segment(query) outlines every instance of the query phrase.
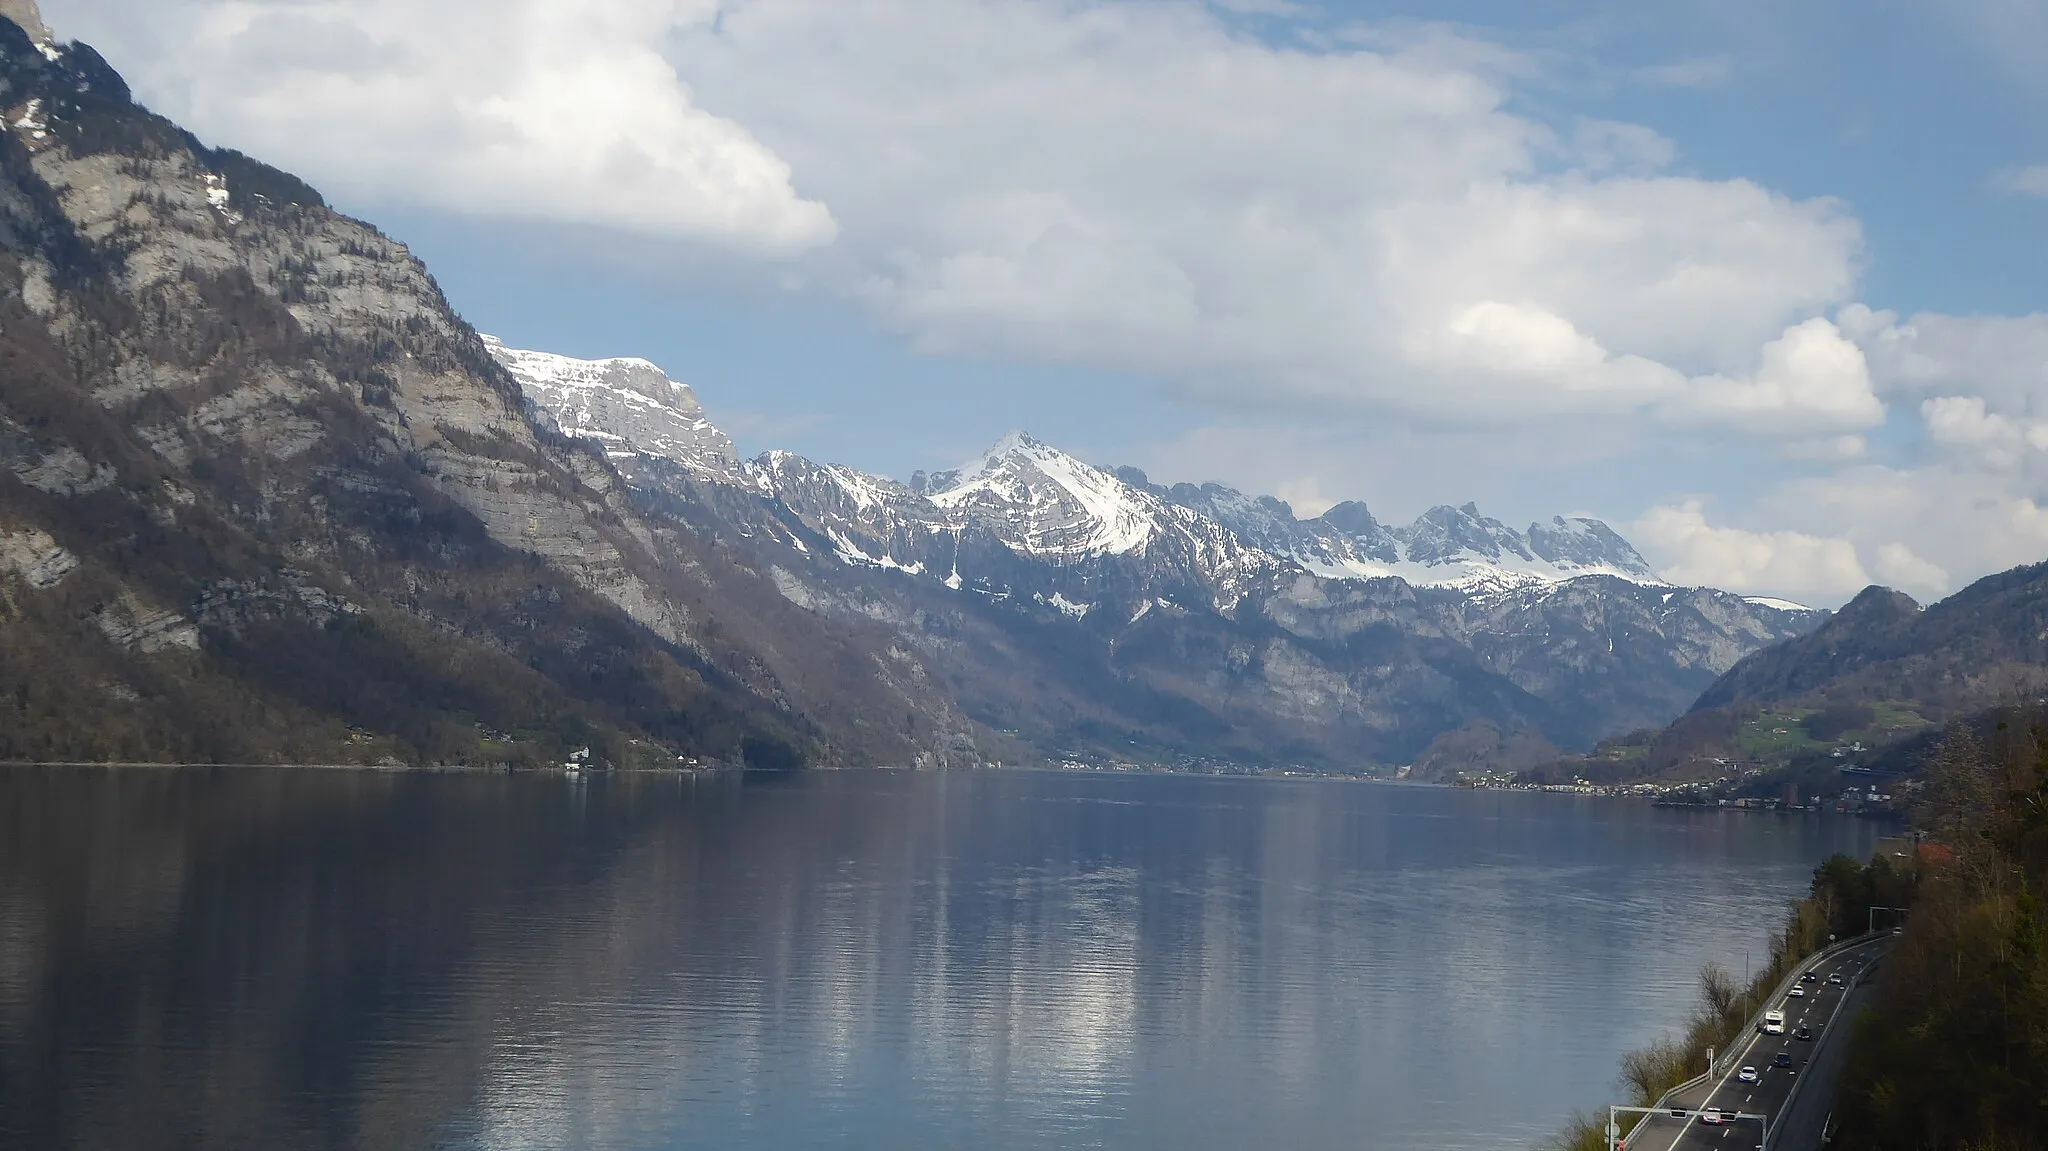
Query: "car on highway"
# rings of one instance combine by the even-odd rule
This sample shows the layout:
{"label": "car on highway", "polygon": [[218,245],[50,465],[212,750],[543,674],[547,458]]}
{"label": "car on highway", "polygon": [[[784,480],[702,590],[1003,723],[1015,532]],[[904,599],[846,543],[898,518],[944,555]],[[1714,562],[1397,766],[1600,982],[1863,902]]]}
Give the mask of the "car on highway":
{"label": "car on highway", "polygon": [[1791,1067],[1793,1062],[1789,1052],[1781,1050],[1775,1054],[1773,1062],[1774,1066],[1779,1067]]}
{"label": "car on highway", "polygon": [[1819,976],[1815,971],[1809,970],[1800,975],[1800,982],[1804,983],[1809,982],[1818,982]]}
{"label": "car on highway", "polygon": [[1813,1037],[1813,1032],[1808,1026],[1800,1025],[1793,1034],[1794,1039],[1802,1041],[1812,1041]]}
{"label": "car on highway", "polygon": [[1806,993],[1803,987],[1795,985],[1787,993],[1789,998],[1804,998]]}
{"label": "car on highway", "polygon": [[1702,1124],[1719,1126],[1725,1122],[1722,1111],[1718,1108],[1710,1107],[1700,1112],[1699,1120]]}
{"label": "car on highway", "polygon": [[1738,1081],[1742,1083],[1756,1083],[1760,1081],[1760,1074],[1757,1068],[1753,1066],[1743,1066],[1738,1073]]}
{"label": "car on highway", "polygon": [[1843,977],[1838,973],[1830,975],[1827,980],[1828,984],[1840,986],[1844,983]]}

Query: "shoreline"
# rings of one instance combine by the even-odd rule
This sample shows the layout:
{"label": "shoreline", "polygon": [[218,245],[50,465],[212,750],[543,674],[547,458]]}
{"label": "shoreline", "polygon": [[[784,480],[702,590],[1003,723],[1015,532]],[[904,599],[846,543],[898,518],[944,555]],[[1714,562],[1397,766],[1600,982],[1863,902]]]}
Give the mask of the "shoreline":
{"label": "shoreline", "polygon": [[1897,817],[1894,811],[1839,810],[1822,806],[1750,806],[1733,803],[1675,803],[1641,791],[1560,785],[1537,787],[1474,787],[1462,784],[1360,774],[1311,772],[1291,769],[1208,771],[1163,766],[1090,768],[1052,765],[988,764],[957,768],[917,768],[903,765],[817,766],[784,770],[728,765],[586,768],[571,772],[558,766],[514,768],[505,765],[312,763],[215,763],[128,761],[0,761],[0,770],[81,769],[160,771],[268,770],[440,775],[547,775],[567,777],[628,776],[798,775],[810,772],[853,773],[945,773],[1000,772],[1085,776],[1169,776],[1186,778],[1349,783],[1413,789],[1570,796],[1590,799],[1634,801],[1669,810],[1755,814],[1846,816],[1883,821]]}

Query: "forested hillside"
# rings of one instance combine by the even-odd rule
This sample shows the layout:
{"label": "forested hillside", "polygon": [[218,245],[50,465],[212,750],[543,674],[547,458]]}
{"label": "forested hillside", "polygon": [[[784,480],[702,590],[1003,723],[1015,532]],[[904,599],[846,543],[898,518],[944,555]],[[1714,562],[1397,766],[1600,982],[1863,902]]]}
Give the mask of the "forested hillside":
{"label": "forested hillside", "polygon": [[2034,702],[2048,686],[2048,564],[2035,564],[1992,575],[1927,608],[1888,588],[1870,587],[1811,633],[1772,644],[1744,658],[1703,693],[1689,712],[1666,727],[1605,740],[1590,755],[1568,757],[1529,773],[1541,782],[1579,777],[1606,783],[1658,779],[1706,779],[1753,771],[1809,788],[1834,785],[1840,767],[1862,768],[1887,776],[1910,773],[1924,756],[1932,734],[1951,722],[1977,723],[1992,710]]}
{"label": "forested hillside", "polygon": [[1905,1151],[1961,1151],[1978,1148],[2022,1149],[2048,1146],[2048,725],[2048,714],[2038,709],[2011,714],[1984,735],[1960,728],[1945,740],[1930,762],[1920,822],[1937,848],[1902,936],[1885,966],[1876,1004],[1857,1025],[1851,1065],[1838,1108],[1837,1146]]}

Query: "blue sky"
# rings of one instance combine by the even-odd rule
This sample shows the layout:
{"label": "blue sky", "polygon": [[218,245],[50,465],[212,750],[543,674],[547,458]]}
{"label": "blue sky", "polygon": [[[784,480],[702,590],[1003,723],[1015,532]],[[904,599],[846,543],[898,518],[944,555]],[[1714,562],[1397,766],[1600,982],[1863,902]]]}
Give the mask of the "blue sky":
{"label": "blue sky", "polygon": [[540,0],[45,1],[58,35],[94,41],[150,102],[205,136],[289,166],[418,251],[467,318],[511,343],[578,355],[642,354],[688,382],[747,451],[783,447],[897,476],[956,462],[1015,427],[1103,463],[1136,462],[1164,481],[1216,479],[1317,506],[1360,497],[1391,518],[1470,499],[1511,521],[1590,511],[1619,525],[1672,577],[1829,603],[1874,580],[1933,597],[2000,567],[2048,557],[2048,338],[2040,271],[2048,208],[2048,6],[2037,2],[1394,4],[1095,0],[592,0],[569,11]]}

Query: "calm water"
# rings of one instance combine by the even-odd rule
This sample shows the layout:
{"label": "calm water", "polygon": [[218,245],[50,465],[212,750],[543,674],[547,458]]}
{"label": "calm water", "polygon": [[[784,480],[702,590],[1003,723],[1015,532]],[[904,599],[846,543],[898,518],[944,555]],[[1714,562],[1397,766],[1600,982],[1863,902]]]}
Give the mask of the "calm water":
{"label": "calm water", "polygon": [[287,771],[83,772],[0,772],[0,1145],[10,1148],[327,1147],[402,1148],[1498,1148],[1530,1145],[1573,1109],[1607,1101],[1617,1054],[1677,1022],[1703,960],[1740,966],[1817,861],[1832,851],[1867,852],[1872,829],[1845,819],[1657,811],[1634,803],[1319,782],[1018,774],[593,779],[401,776]]}

